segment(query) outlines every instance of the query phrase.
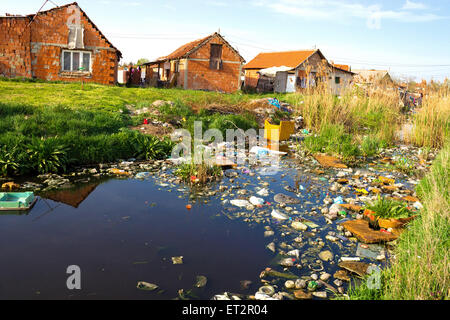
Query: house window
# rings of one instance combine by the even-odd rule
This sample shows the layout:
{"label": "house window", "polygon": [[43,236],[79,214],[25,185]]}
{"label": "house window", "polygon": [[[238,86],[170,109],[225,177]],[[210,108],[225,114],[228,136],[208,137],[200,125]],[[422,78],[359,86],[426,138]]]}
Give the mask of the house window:
{"label": "house window", "polygon": [[62,71],[73,72],[77,72],[81,71],[90,72],[91,70],[91,53],[82,51],[72,51],[64,50],[62,58],[62,67],[63,65]]}
{"label": "house window", "polygon": [[340,84],[340,77],[335,77],[335,82],[336,84]]}
{"label": "house window", "polygon": [[222,55],[222,45],[220,44],[211,44],[210,59],[210,69],[217,70],[221,70],[222,68],[222,59],[221,61]]}

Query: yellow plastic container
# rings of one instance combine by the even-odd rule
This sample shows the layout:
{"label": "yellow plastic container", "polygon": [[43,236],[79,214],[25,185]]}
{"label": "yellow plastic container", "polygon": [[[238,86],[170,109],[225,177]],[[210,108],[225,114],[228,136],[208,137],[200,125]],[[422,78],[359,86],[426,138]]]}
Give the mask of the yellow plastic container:
{"label": "yellow plastic container", "polygon": [[290,136],[295,133],[295,123],[292,121],[282,121],[281,120],[280,125],[276,125],[272,124],[267,120],[265,122],[264,138],[268,140],[275,141],[282,141],[289,140]]}

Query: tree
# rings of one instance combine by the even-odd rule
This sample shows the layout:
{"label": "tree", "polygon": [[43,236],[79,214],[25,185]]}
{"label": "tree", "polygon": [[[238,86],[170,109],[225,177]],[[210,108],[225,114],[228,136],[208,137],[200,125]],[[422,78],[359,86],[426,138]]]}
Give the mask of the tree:
{"label": "tree", "polygon": [[137,61],[137,65],[139,66],[146,63],[150,62],[151,61],[145,58],[142,58]]}

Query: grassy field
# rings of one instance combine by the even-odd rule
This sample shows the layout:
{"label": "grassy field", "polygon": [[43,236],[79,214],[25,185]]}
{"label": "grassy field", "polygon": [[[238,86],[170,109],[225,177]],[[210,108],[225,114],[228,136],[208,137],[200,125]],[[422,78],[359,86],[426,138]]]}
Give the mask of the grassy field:
{"label": "grassy field", "polygon": [[134,105],[138,108],[149,107],[155,100],[164,100],[182,103],[194,108],[200,108],[211,104],[222,105],[240,105],[254,99],[269,97],[276,97],[283,101],[292,102],[299,97],[294,94],[275,94],[265,95],[236,93],[230,94],[223,94],[215,92],[211,92],[177,89],[139,88],[130,88],[115,86],[108,86],[93,84],[86,84],[82,87],[81,83],[56,83],[23,81],[0,78],[0,92],[1,102],[5,104],[17,104],[36,107],[63,106],[71,108],[85,108],[99,110],[116,111],[123,110],[126,105]]}
{"label": "grassy field", "polygon": [[[136,132],[131,132],[128,127],[141,123],[143,115],[134,118],[129,115],[127,106],[132,105],[134,109],[149,107],[156,100],[174,101],[174,106],[163,106],[159,108],[161,121],[183,120],[182,126],[192,132],[194,121],[203,121],[203,129],[216,128],[222,131],[239,127],[246,130],[257,126],[256,118],[247,110],[261,105],[249,103],[260,98],[274,97],[293,106],[295,114],[303,117],[306,128],[312,132],[303,145],[310,153],[323,152],[338,155],[350,163],[362,157],[376,156],[381,148],[396,143],[396,132],[405,120],[396,90],[381,90],[367,93],[353,87],[337,97],[322,87],[304,94],[246,94],[238,92],[232,94],[174,89],[112,87],[94,84],[68,83],[51,83],[40,81],[2,78],[0,82],[0,145],[4,151],[0,161],[3,165],[3,174],[27,174],[34,171],[33,167],[17,173],[16,167],[24,168],[23,164],[29,161],[26,156],[28,146],[42,144],[38,139],[50,139],[46,147],[55,146],[55,151],[60,149],[69,150],[63,166],[92,164],[126,158],[143,156],[140,149],[148,147],[138,145],[143,141]],[[442,91],[424,100],[424,106],[413,120],[416,129],[411,140],[418,146],[441,147],[449,127],[449,91]],[[241,115],[222,115],[205,110],[209,106],[235,107]],[[19,163],[10,163],[13,159],[20,159]],[[166,150],[166,145],[158,147]]]}
{"label": "grassy field", "polygon": [[[90,165],[134,157],[139,158],[163,158],[169,155],[171,143],[167,140],[159,141],[156,137],[146,136],[127,128],[142,122],[140,117],[131,118],[127,106],[132,104],[134,109],[149,107],[156,100],[174,101],[174,106],[164,106],[160,108],[162,120],[185,117],[184,127],[192,131],[194,121],[203,121],[203,129],[215,128],[221,130],[232,129],[236,125],[244,130],[257,127],[257,122],[248,112],[242,115],[223,115],[211,113],[201,108],[209,105],[228,106],[241,106],[252,100],[274,95],[262,95],[237,93],[231,94],[173,89],[113,87],[93,84],[69,83],[50,83],[46,82],[3,78],[0,83],[0,175],[9,176],[51,172],[63,172],[72,166]],[[298,99],[298,95],[275,95],[284,101],[294,98]]]}

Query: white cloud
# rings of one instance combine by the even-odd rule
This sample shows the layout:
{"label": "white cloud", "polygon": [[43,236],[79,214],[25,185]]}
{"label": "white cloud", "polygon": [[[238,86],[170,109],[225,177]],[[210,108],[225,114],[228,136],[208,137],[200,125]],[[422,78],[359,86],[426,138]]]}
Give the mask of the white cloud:
{"label": "white cloud", "polygon": [[424,9],[425,9],[428,7],[424,4],[419,2],[415,2],[407,0],[402,8],[402,9],[407,10]]}
{"label": "white cloud", "polygon": [[345,1],[327,0],[319,0],[315,1],[309,0],[279,0],[269,1],[259,0],[252,3],[256,6],[262,6],[279,13],[303,18],[313,20],[331,20],[335,21],[341,19],[344,21],[349,18],[366,19],[367,27],[378,29],[381,27],[381,20],[390,20],[402,22],[422,22],[438,20],[444,18],[432,13],[420,12],[420,14],[405,9],[423,9],[427,8],[423,4],[416,2],[407,1],[402,9],[385,10],[379,5],[372,5],[368,6],[358,3]]}

